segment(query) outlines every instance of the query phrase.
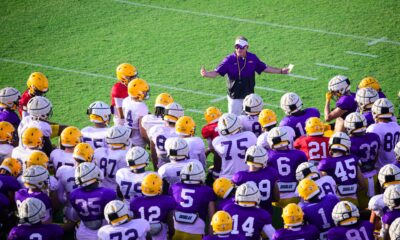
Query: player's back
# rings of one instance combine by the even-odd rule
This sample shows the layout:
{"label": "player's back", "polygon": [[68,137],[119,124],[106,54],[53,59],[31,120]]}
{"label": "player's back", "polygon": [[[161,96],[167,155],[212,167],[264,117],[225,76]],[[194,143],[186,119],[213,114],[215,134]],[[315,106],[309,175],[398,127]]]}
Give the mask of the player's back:
{"label": "player's back", "polygon": [[93,149],[99,148],[102,147],[107,147],[106,141],[105,139],[109,128],[105,127],[106,128],[98,128],[90,126],[86,126],[88,127],[84,127],[81,131],[82,137],[83,142],[90,144]]}
{"label": "player's back", "polygon": [[7,196],[9,192],[14,192],[20,189],[21,188],[20,184],[15,177],[7,175],[0,174],[0,193],[2,193]]}
{"label": "player's back", "polygon": [[242,131],[249,131],[254,133],[257,137],[262,133],[262,129],[261,125],[258,121],[258,115],[239,115],[238,117],[242,125]]}
{"label": "player's back", "polygon": [[14,146],[10,145],[11,144],[3,143],[5,144],[0,144],[0,165],[4,159],[7,158],[11,157],[13,149],[14,149]]}
{"label": "player's back", "polygon": [[281,121],[279,125],[280,127],[284,126],[288,126],[294,129],[295,133],[295,138],[306,135],[305,127],[305,123],[309,117],[315,117],[319,118],[320,116],[319,110],[315,108],[306,108],[298,115],[293,115],[285,116]]}
{"label": "player's back", "polygon": [[147,174],[152,172],[146,171],[142,173],[135,173],[129,168],[122,168],[117,171],[116,176],[116,181],[123,196],[124,200],[129,201],[137,197],[143,196],[141,190],[141,185],[142,181]]}
{"label": "player's back", "polygon": [[374,238],[373,231],[374,233],[374,228],[372,224],[368,221],[366,220],[362,220],[364,221],[359,221],[355,224],[347,226],[337,226],[332,228],[328,231],[328,235],[327,239],[329,240],[346,239],[351,239],[355,237],[356,239],[365,240],[373,240]]}
{"label": "player's back", "polygon": [[207,124],[208,125],[203,126],[202,131],[202,136],[203,138],[208,140],[209,141],[208,144],[211,145],[213,139],[219,136],[218,127],[217,129],[218,123],[218,121]]}
{"label": "player's back", "polygon": [[26,148],[25,148],[20,145],[20,146],[15,147],[12,152],[11,157],[16,159],[20,161],[22,164],[23,169],[25,169],[25,164],[28,158],[32,152],[33,150]]}
{"label": "player's back", "polygon": [[210,235],[203,237],[203,239],[201,240],[246,240],[246,238],[244,236],[240,235],[234,235],[230,233],[229,234],[219,235]]}
{"label": "player's back", "polygon": [[128,240],[132,239],[141,240],[146,240],[147,233],[150,229],[150,225],[146,220],[140,219],[133,219],[128,222],[120,225],[114,226],[110,225],[106,225],[100,228],[98,232],[98,240],[112,240],[116,239],[121,240]]}
{"label": "player's back", "polygon": [[144,116],[143,117],[141,121],[141,125],[145,130],[147,133],[148,135],[150,130],[153,126],[163,126],[165,123],[162,117],[163,116],[157,116],[153,114],[148,114]]}
{"label": "player's back", "polygon": [[63,165],[72,166],[74,165],[73,155],[72,151],[71,153],[69,153],[61,149],[59,149],[57,148],[52,151],[50,155],[50,163],[53,165],[55,172]]}
{"label": "player's back", "polygon": [[203,167],[207,167],[206,166],[205,146],[203,140],[199,137],[194,136],[192,137],[182,138],[188,143],[189,149],[189,158],[192,159],[196,159],[200,162],[202,163]]}
{"label": "player's back", "polygon": [[10,232],[8,236],[8,240],[22,240],[31,239],[46,240],[63,239],[64,232],[62,228],[59,226],[55,224],[48,224],[36,223],[38,224],[28,225],[19,225],[13,228]]}
{"label": "player's back", "polygon": [[335,195],[336,197],[336,192],[337,186],[335,181],[331,176],[325,175],[326,176],[321,176],[319,179],[315,180],[315,182],[319,187],[321,191],[320,195],[322,197],[326,195]]}
{"label": "player's back", "polygon": [[161,177],[164,181],[165,180],[171,185],[175,183],[180,182],[180,173],[182,169],[187,163],[194,162],[198,162],[198,160],[196,159],[186,159],[180,161],[174,162],[170,162],[163,165],[158,169],[158,173]]}
{"label": "player's back", "polygon": [[125,159],[128,149],[118,149],[114,150],[108,147],[104,148],[99,148],[95,150],[93,160],[103,173],[104,179],[101,184],[102,186],[107,188],[116,189],[117,185],[115,178],[116,174],[119,169],[127,167]]}
{"label": "player's back", "polygon": [[276,231],[273,237],[273,240],[315,240],[319,238],[319,234],[318,230],[315,226],[311,225],[303,225],[299,227],[287,228],[280,229]]}
{"label": "player's back", "polygon": [[[25,116],[21,121],[19,126],[18,127],[18,135],[20,139],[21,139],[23,133],[27,128],[31,127],[35,127],[41,130],[42,134],[46,137],[50,137],[52,134],[52,130],[50,124],[47,122],[39,120],[33,120],[31,116]],[[20,141],[20,145],[22,144]]]}
{"label": "player's back", "polygon": [[161,159],[165,159],[166,157],[165,142],[168,138],[172,137],[176,137],[178,136],[175,131],[175,128],[173,127],[163,125],[159,126],[158,125],[151,128],[149,134],[149,139],[154,143],[158,158]]}
{"label": "player's back", "polygon": [[328,137],[320,136],[300,136],[294,143],[294,147],[299,150],[303,151],[306,155],[308,160],[313,162],[317,162],[322,159],[327,157],[329,153],[329,139]]}
{"label": "player's back", "polygon": [[336,102],[336,107],[346,111],[340,117],[344,119],[346,118],[346,116],[353,112],[355,112],[357,109],[357,103],[355,100],[355,93],[352,93],[352,92],[348,95],[342,95]]}
{"label": "player's back", "polygon": [[67,194],[67,195],[73,191],[77,186],[75,183],[75,167],[71,166],[61,166],[58,170],[56,174],[59,184],[59,192],[61,191],[63,192],[59,194]]}
{"label": "player's back", "polygon": [[131,137],[131,141],[133,145],[140,146],[145,146],[145,144],[144,140],[140,134],[140,130],[139,121],[141,118],[149,113],[147,106],[144,102],[135,101],[133,100],[129,97],[128,97],[124,99],[122,107],[125,118],[125,126],[131,129],[132,129]]}
{"label": "player's back", "polygon": [[375,166],[376,160],[378,156],[379,150],[381,146],[380,144],[380,140],[378,135],[374,133],[366,133],[365,135],[357,136],[350,136],[351,143],[351,147],[350,152],[354,155],[359,158],[359,163],[360,169],[364,176],[365,177],[369,177],[377,173]]}

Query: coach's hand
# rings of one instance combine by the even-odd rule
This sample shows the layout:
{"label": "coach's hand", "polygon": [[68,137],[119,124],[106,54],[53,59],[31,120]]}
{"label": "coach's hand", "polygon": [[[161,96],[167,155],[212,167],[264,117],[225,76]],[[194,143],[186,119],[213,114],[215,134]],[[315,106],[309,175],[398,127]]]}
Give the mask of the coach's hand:
{"label": "coach's hand", "polygon": [[200,72],[201,76],[206,77],[207,76],[207,72],[205,68],[204,67],[203,65],[200,70]]}

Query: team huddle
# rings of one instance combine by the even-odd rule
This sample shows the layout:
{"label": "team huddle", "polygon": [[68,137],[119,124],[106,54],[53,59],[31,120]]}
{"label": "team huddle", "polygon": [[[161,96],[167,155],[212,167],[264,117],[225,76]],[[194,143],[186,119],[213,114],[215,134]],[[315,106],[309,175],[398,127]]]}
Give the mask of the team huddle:
{"label": "team huddle", "polygon": [[[44,95],[49,89],[48,77],[39,72],[32,73],[27,82],[28,89],[21,95],[16,88],[6,87],[0,90],[0,238],[41,240],[74,237],[79,240],[109,239],[114,240],[134,239],[173,240],[221,239],[248,240],[273,239],[338,240],[400,239],[400,127],[395,116],[393,104],[384,95],[377,80],[371,77],[364,78],[359,84],[356,93],[350,92],[350,82],[347,77],[339,75],[329,80],[323,121],[317,108],[304,108],[300,98],[295,92],[284,93],[279,104],[286,116],[279,121],[274,111],[264,108],[263,99],[257,94],[247,95],[243,102],[243,114],[222,113],[217,107],[208,107],[203,116],[207,123],[201,130],[202,138],[195,136],[196,124],[191,116],[185,115],[184,107],[168,93],[158,94],[151,114],[146,104],[150,91],[150,85],[138,76],[136,67],[126,63],[118,66],[116,70],[118,81],[111,90],[111,105],[101,101],[94,102],[87,108],[88,126],[82,129],[51,122],[53,104]],[[50,140],[58,136],[57,148]],[[207,166],[207,158],[212,160],[212,166]],[[335,119],[335,124],[323,123]],[[332,99],[336,105],[331,109]]]}

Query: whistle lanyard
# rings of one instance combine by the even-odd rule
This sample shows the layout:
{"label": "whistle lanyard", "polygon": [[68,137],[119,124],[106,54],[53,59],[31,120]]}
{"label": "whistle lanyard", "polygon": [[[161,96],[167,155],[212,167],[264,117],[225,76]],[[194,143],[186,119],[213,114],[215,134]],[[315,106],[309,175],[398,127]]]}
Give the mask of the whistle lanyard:
{"label": "whistle lanyard", "polygon": [[246,58],[244,58],[244,64],[242,68],[240,68],[239,59],[238,55],[237,58],[237,64],[238,68],[239,80],[241,80],[241,74],[242,70],[245,68],[247,61],[246,63]]}

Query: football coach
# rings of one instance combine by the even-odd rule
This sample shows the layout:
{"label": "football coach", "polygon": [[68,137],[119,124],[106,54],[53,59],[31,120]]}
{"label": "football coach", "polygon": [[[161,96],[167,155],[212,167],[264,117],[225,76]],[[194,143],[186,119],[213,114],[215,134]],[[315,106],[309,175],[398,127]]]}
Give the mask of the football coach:
{"label": "football coach", "polygon": [[267,65],[263,62],[254,54],[248,51],[249,46],[248,41],[244,36],[238,36],[235,41],[235,46],[234,44],[235,51],[231,54],[225,57],[221,63],[216,67],[214,71],[208,71],[202,66],[200,72],[201,76],[208,78],[214,78],[218,76],[223,76],[227,75],[227,79],[228,93],[227,97],[228,101],[228,112],[238,115],[242,114],[242,106],[244,98],[249,94],[254,93],[255,81],[255,73],[261,74],[262,72],[280,74],[288,74],[289,70],[288,68],[275,68]]}

